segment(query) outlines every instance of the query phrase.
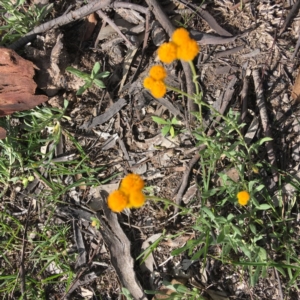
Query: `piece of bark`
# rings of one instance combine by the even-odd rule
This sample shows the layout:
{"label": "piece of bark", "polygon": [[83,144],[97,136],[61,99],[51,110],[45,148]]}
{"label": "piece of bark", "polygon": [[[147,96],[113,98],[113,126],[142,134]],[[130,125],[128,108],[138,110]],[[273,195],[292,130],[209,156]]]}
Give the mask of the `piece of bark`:
{"label": "piece of bark", "polygon": [[82,40],[85,41],[89,40],[90,39],[97,24],[97,19],[95,13],[92,13],[86,17],[85,22],[85,31],[84,29]]}
{"label": "piece of bark", "polygon": [[293,100],[295,100],[295,101],[300,99],[300,68],[299,68],[297,77],[293,86],[292,93],[291,97],[292,95]]}
{"label": "piece of bark", "polygon": [[34,73],[34,64],[31,62],[24,59],[12,50],[3,48],[0,48],[0,117],[11,114],[17,111],[28,110],[46,101],[47,97],[43,95],[34,95],[36,87],[37,86],[33,79]]}
{"label": "piece of bark", "polygon": [[[18,111],[28,110],[48,100],[47,96],[42,95],[34,95],[37,86],[33,79],[35,65],[31,62],[24,59],[12,50],[4,48],[0,48],[0,117],[6,116]],[[2,127],[0,130],[0,138],[5,138],[5,131]]]}
{"label": "piece of bark", "polygon": [[75,241],[77,246],[78,256],[75,267],[77,269],[85,265],[87,261],[87,251],[86,251],[83,239],[82,234],[78,225],[77,223],[78,222],[73,219],[73,223],[74,239]]}
{"label": "piece of bark", "polygon": [[109,120],[124,107],[127,103],[125,99],[121,98],[109,108],[106,112],[101,115],[94,118],[92,120],[90,124],[86,123],[84,123],[81,127],[80,125],[80,129],[89,129],[93,128],[98,125],[100,125],[108,121]]}
{"label": "piece of bark", "polygon": [[130,293],[134,299],[143,300],[148,300],[142,289],[136,277],[135,272],[133,267],[134,263],[133,259],[130,253],[130,242],[125,234],[122,229],[118,221],[117,215],[110,210],[107,205],[106,200],[108,193],[102,190],[100,193],[101,204],[105,217],[102,217],[100,213],[97,213],[97,217],[99,218],[101,223],[101,227],[100,231],[104,241],[108,247],[111,255],[111,262],[118,276],[120,281],[125,288],[127,288]]}
{"label": "piece of bark", "polygon": [[0,139],[4,139],[6,136],[6,130],[4,128],[0,127]]}

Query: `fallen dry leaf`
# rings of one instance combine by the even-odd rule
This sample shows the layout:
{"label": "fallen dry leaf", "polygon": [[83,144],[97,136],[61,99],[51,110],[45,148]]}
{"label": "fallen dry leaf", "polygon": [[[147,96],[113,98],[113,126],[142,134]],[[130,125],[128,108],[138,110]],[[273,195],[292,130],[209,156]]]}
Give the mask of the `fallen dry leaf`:
{"label": "fallen dry leaf", "polygon": [[292,97],[294,101],[299,100],[300,94],[300,68],[299,68],[297,77],[294,84],[292,91]]}

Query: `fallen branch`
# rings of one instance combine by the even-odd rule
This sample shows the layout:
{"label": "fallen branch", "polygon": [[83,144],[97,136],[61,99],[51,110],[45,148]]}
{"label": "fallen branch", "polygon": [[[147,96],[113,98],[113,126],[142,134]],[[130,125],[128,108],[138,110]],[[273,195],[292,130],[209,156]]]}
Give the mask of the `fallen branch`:
{"label": "fallen branch", "polygon": [[97,216],[101,223],[101,227],[100,231],[104,241],[109,249],[111,256],[111,262],[117,274],[122,285],[127,288],[134,299],[147,300],[147,298],[139,282],[136,277],[134,269],[134,261],[130,253],[130,242],[121,227],[118,221],[117,215],[111,211],[108,207],[106,203],[106,199],[108,195],[104,190],[100,191],[101,199],[101,204],[104,214],[104,218],[98,211]]}
{"label": "fallen branch", "polygon": [[55,26],[61,26],[82,18],[98,10],[103,8],[107,8],[111,4],[113,0],[104,0],[100,1],[96,0],[89,4],[84,6],[77,10],[69,13],[65,15],[61,16],[34,28],[33,30],[29,32],[17,41],[12,44],[8,46],[8,48],[16,50],[31,41],[35,38],[37,34],[43,33],[49,30]]}
{"label": "fallen branch", "polygon": [[[257,105],[259,109],[262,124],[264,135],[265,137],[269,137],[272,138],[270,127],[269,119],[267,114],[267,110],[264,98],[261,79],[259,69],[255,69],[252,73],[253,78],[254,82],[257,101]],[[273,179],[277,183],[278,179],[277,165],[275,153],[272,141],[268,141],[267,143],[266,141],[266,146],[268,157],[269,160],[272,167],[272,171]]]}

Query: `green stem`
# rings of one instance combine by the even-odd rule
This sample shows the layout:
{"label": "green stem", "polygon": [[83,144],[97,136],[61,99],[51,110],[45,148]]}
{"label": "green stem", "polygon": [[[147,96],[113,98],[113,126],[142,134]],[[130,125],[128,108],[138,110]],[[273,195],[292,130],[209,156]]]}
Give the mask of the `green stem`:
{"label": "green stem", "polygon": [[[214,108],[210,105],[202,101],[202,99],[196,99],[198,98],[197,95],[190,95],[185,92],[184,92],[177,88],[166,85],[167,89],[175,92],[182,95],[192,99],[201,107],[203,106],[208,108],[211,110],[218,116],[222,119],[229,124],[232,124],[235,130],[238,134],[243,142],[244,140],[244,138],[241,132],[236,126],[236,125],[232,123],[232,121],[225,116],[221,114]],[[244,141],[243,145],[247,150],[248,152],[249,150],[249,148],[245,142]]]}
{"label": "green stem", "polygon": [[188,61],[189,64],[192,72],[193,78],[193,82],[195,85],[196,91],[196,95],[198,96],[200,91],[199,90],[199,86],[197,81],[197,77],[199,76],[197,76],[195,67],[192,61]]}

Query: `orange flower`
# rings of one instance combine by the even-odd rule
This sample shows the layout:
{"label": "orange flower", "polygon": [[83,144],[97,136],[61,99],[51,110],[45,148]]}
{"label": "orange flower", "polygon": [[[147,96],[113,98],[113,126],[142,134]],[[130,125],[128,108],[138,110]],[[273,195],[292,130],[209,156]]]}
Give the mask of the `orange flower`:
{"label": "orange flower", "polygon": [[243,190],[245,191],[241,191],[237,194],[238,202],[241,206],[243,206],[247,205],[250,199],[250,195],[247,191]]}
{"label": "orange flower", "polygon": [[185,43],[185,44],[178,47],[177,50],[177,58],[186,61],[190,61],[194,59],[197,55],[199,52],[199,47],[196,41],[192,39],[191,39]]}
{"label": "orange flower", "polygon": [[120,188],[123,192],[126,191],[125,193],[128,193],[133,190],[142,190],[144,186],[144,182],[142,178],[137,174],[128,174],[122,181],[120,187]]}
{"label": "orange flower", "polygon": [[159,48],[158,51],[158,56],[161,61],[168,64],[177,59],[177,47],[175,43],[171,42],[167,43],[163,43]]}
{"label": "orange flower", "polygon": [[126,208],[128,204],[129,200],[127,196],[123,192],[119,190],[114,190],[109,196],[107,202],[109,208],[114,212],[120,212]]}
{"label": "orange flower", "polygon": [[145,195],[140,191],[132,191],[129,196],[129,201],[128,208],[134,207],[135,208],[141,207],[144,204],[145,200]]}
{"label": "orange flower", "polygon": [[155,81],[151,89],[150,90],[152,94],[155,98],[162,98],[166,93],[167,92],[165,83],[163,81],[159,80],[157,81]]}
{"label": "orange flower", "polygon": [[191,40],[189,33],[186,29],[182,28],[179,28],[175,30],[172,36],[172,41],[178,46],[184,46],[187,42]]}
{"label": "orange flower", "polygon": [[151,77],[146,77],[144,80],[143,84],[146,89],[151,89],[153,85],[155,80]]}
{"label": "orange flower", "polygon": [[166,71],[164,67],[160,65],[156,65],[152,67],[151,68],[149,72],[150,77],[154,79],[155,80],[161,80],[165,79],[167,75]]}

